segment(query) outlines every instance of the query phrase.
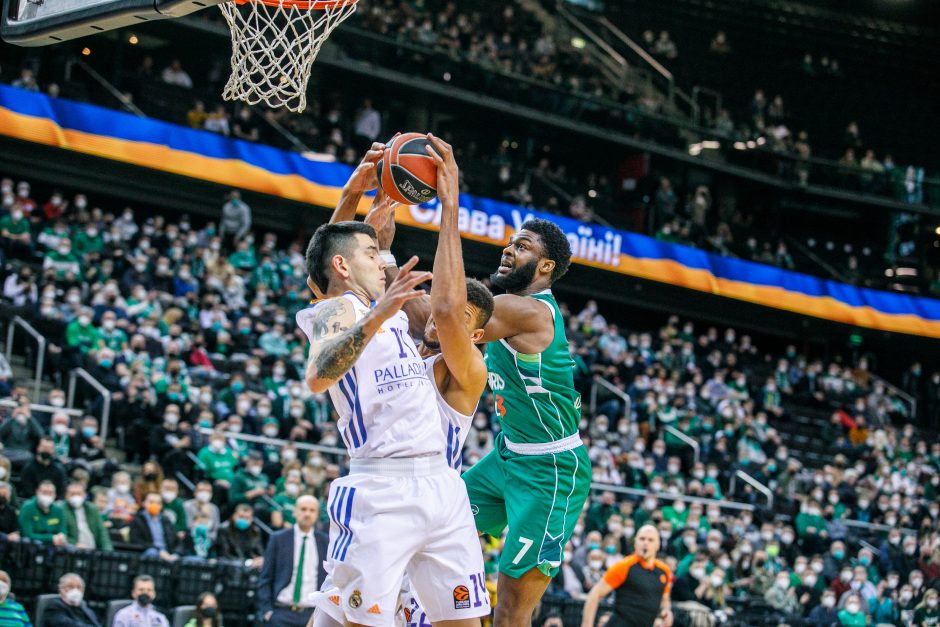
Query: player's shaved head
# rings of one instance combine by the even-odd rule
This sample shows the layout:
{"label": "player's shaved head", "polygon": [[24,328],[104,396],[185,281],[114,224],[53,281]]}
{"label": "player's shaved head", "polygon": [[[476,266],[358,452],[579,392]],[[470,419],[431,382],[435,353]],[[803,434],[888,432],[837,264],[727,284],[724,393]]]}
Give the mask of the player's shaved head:
{"label": "player's shaved head", "polygon": [[639,529],[635,536],[634,543],[636,552],[645,562],[654,559],[660,548],[660,537],[658,529],[654,525],[646,524]]}

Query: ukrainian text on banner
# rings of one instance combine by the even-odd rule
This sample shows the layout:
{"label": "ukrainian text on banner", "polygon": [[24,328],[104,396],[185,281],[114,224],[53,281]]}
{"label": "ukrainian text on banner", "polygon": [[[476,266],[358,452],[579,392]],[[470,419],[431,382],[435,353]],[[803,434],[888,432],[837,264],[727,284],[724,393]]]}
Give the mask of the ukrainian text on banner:
{"label": "ukrainian text on banner", "polygon": [[[751,262],[723,257],[681,245],[661,242],[648,237],[531,211],[499,201],[462,195],[460,229],[464,238],[502,246],[529,216],[549,218],[563,228],[573,248],[575,263],[862,327],[940,338],[940,300],[859,288]],[[294,153],[162,122],[0,85],[0,134],[48,145],[322,206],[334,206],[351,169],[344,165],[312,161]],[[436,231],[440,222],[436,207],[399,207],[396,218],[401,224]],[[364,198],[362,210],[370,203]]]}

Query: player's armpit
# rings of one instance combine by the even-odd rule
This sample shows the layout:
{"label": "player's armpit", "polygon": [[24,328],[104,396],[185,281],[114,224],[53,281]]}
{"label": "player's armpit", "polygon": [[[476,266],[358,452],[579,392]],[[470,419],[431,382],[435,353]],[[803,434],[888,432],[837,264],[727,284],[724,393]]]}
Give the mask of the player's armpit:
{"label": "player's armpit", "polygon": [[314,392],[322,392],[328,388],[352,367],[364,348],[368,339],[367,334],[362,324],[356,322],[356,316],[352,306],[343,298],[334,298],[317,304],[312,313],[304,322],[304,330],[311,342],[305,378],[309,388]]}
{"label": "player's armpit", "polygon": [[542,303],[534,299],[511,294],[502,294],[495,297],[494,311],[486,326],[483,341],[490,342],[512,337],[524,333],[538,332],[547,328],[551,330],[553,326],[551,311]]}

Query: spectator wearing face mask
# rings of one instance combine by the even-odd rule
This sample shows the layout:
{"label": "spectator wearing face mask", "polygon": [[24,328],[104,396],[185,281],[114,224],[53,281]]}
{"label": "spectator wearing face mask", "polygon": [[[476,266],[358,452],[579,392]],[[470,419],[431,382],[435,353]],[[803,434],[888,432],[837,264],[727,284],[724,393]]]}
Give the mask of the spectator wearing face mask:
{"label": "spectator wearing face mask", "polygon": [[807,618],[807,622],[810,627],[830,627],[839,621],[838,611],[836,608],[836,597],[833,592],[827,591],[822,596],[819,604],[812,608]]}
{"label": "spectator wearing face mask", "polygon": [[157,596],[154,579],[147,575],[140,575],[134,578],[131,594],[133,603],[117,612],[114,617],[112,627],[170,627],[169,620],[152,605]]}
{"label": "spectator wearing face mask", "polygon": [[53,600],[47,607],[44,614],[42,623],[44,627],[102,627],[97,617],[84,600],[85,582],[79,575],[72,573],[66,573],[59,578],[58,585],[59,597]]}
{"label": "spectator wearing face mask", "polygon": [[100,337],[98,331],[92,324],[92,312],[88,307],[83,307],[80,311],[78,317],[67,325],[66,330],[66,346],[70,349],[84,355],[90,350],[98,347],[100,342]]}
{"label": "spectator wearing face mask", "polygon": [[63,510],[55,501],[55,486],[49,481],[42,481],[37,487],[34,497],[23,504],[19,514],[19,522],[22,538],[57,546],[63,546],[67,544],[66,527]]}
{"label": "spectator wearing face mask", "polygon": [[212,502],[213,496],[213,487],[210,481],[203,480],[198,483],[195,488],[193,498],[184,502],[183,506],[188,527],[192,528],[195,523],[196,516],[201,515],[206,516],[208,523],[207,534],[214,543],[220,523],[220,515],[218,506]]}
{"label": "spectator wearing face mask", "polygon": [[[285,479],[282,490],[278,491],[273,500],[281,509],[274,509],[271,513],[271,526],[276,529],[283,528],[292,525],[296,522],[294,516],[294,510],[297,500],[304,491],[304,487],[301,482],[301,473],[298,465],[297,470],[292,471]],[[297,473],[295,477],[293,473]]]}
{"label": "spectator wearing face mask", "polygon": [[[43,430],[39,423],[32,415],[28,406],[19,406],[13,410],[11,416],[0,424],[0,441],[6,454],[12,459],[18,458],[25,461],[29,456],[29,451],[34,451],[43,435]],[[10,455],[10,451],[19,451],[19,454]]]}
{"label": "spectator wearing face mask", "polygon": [[175,478],[164,478],[160,484],[160,492],[164,505],[164,513],[172,521],[178,537],[184,537],[188,528],[186,515],[183,502],[179,497],[179,485]]}
{"label": "spectator wearing face mask", "polygon": [[776,576],[773,583],[764,595],[764,599],[776,610],[789,614],[797,613],[800,609],[799,599],[797,597],[795,589],[791,585],[790,574],[785,571],[781,571]]}
{"label": "spectator wearing face mask", "polygon": [[22,468],[20,475],[19,491],[23,494],[33,494],[41,482],[49,481],[55,488],[55,496],[63,496],[66,480],[66,474],[64,468],[55,458],[55,450],[52,438],[42,437],[37,444],[35,457]]}
{"label": "spectator wearing face mask", "polygon": [[838,625],[848,627],[865,627],[868,623],[868,616],[862,609],[861,600],[858,595],[850,594],[845,601],[842,609],[838,611]]}
{"label": "spectator wearing face mask", "polygon": [[145,496],[141,510],[137,514],[131,524],[129,543],[143,549],[145,557],[159,557],[163,560],[170,561],[177,559],[178,541],[173,524],[163,512],[163,501],[161,495],[157,492],[151,492]]}
{"label": "spectator wearing face mask", "polygon": [[253,522],[253,510],[248,504],[241,504],[236,507],[232,516],[228,522],[220,527],[215,547],[218,558],[242,562],[253,568],[260,568],[263,563],[264,547],[259,529]]}
{"label": "spectator wearing face mask", "polygon": [[80,483],[70,483],[66,490],[66,498],[63,507],[67,539],[69,544],[81,549],[96,549],[106,551],[112,550],[112,543],[108,533],[103,524],[101,513],[95,505],[87,500],[86,490],[84,485]]}
{"label": "spectator wearing face mask", "polygon": [[261,497],[269,492],[270,481],[267,475],[263,474],[263,457],[259,451],[251,451],[247,457],[245,467],[236,472],[232,483],[232,488],[229,494],[229,504],[233,506],[239,504],[246,503],[257,509],[265,509],[265,504]]}
{"label": "spectator wearing face mask", "polygon": [[32,237],[28,218],[21,202],[15,202],[11,208],[10,213],[0,218],[0,246],[9,258],[28,259],[32,256]]}
{"label": "spectator wearing face mask", "polygon": [[913,615],[913,625],[916,627],[933,627],[940,624],[940,596],[936,589],[930,589],[925,592],[923,600],[916,608]]}
{"label": "spectator wearing face mask", "polygon": [[214,483],[227,490],[234,480],[235,471],[238,466],[238,458],[233,450],[227,446],[226,440],[223,434],[219,432],[214,432],[209,441],[209,445],[200,450],[197,457],[207,475]]}
{"label": "spectator wearing face mask", "polygon": [[214,594],[210,592],[204,592],[199,595],[196,602],[196,609],[194,617],[184,624],[183,627],[220,627],[222,624],[222,616],[219,610],[218,601]]}

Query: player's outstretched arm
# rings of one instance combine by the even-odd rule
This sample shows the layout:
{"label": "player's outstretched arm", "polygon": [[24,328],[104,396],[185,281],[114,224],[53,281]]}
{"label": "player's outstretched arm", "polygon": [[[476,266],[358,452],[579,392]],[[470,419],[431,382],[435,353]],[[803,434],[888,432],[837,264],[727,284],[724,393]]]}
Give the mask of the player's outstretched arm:
{"label": "player's outstretched arm", "polygon": [[305,380],[310,390],[315,393],[324,391],[333,385],[353,366],[367,344],[385,321],[398,312],[407,301],[421,297],[425,294],[424,290],[413,290],[418,285],[432,277],[430,272],[411,272],[419,259],[413,256],[402,268],[398,276],[366,316],[358,321],[350,303],[343,298],[334,298],[317,305],[312,314],[305,322],[305,331],[312,344],[305,374]]}
{"label": "player's outstretched arm", "polygon": [[376,189],[377,185],[376,165],[383,153],[385,145],[379,142],[375,142],[366,153],[344,186],[338,203],[330,219],[330,223],[355,220],[357,209],[364,193]]}
{"label": "player's outstretched arm", "polygon": [[437,328],[442,354],[453,382],[474,395],[474,403],[486,384],[486,367],[479,350],[473,345],[466,328],[467,290],[461,243],[458,226],[459,196],[459,170],[455,160],[452,146],[428,133],[428,138],[436,149],[428,148],[428,153],[437,165],[437,187],[441,205],[441,223],[438,243],[433,268],[435,280],[430,299],[431,313]]}

